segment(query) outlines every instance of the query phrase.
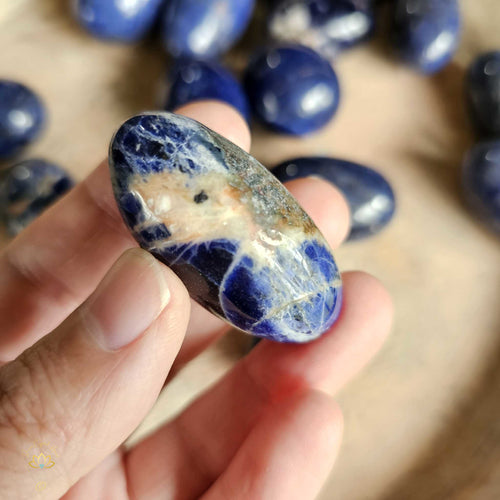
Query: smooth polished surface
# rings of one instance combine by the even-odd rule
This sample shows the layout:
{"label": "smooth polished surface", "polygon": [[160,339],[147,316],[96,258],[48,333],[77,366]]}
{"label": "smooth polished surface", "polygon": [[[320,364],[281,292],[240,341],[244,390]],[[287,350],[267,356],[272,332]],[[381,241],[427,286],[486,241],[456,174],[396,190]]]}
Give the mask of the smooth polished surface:
{"label": "smooth polished surface", "polygon": [[172,268],[182,280],[193,298],[208,310],[240,329],[254,335],[282,342],[307,342],[318,337],[332,325],[339,315],[342,295],[340,275],[326,242],[312,221],[283,186],[260,164],[248,154],[224,138],[193,120],[170,113],[139,115],[127,121],[116,133],[110,148],[110,168],[115,196],[125,222],[140,245]]}
{"label": "smooth polished surface", "polygon": [[152,27],[158,15],[163,4],[163,0],[73,0],[73,11],[77,20],[88,32],[97,37],[104,39],[126,42],[134,42],[144,37]]}
{"label": "smooth polished surface", "polygon": [[394,47],[400,58],[424,73],[433,73],[441,69],[450,62],[458,46],[461,28],[461,21],[459,8],[457,0],[395,0],[393,15],[392,40]]}
{"label": "smooth polished surface", "polygon": [[0,80],[0,159],[9,157],[17,153],[24,147],[36,139],[42,130],[45,122],[46,114],[45,108],[41,100],[34,92],[24,85],[15,81],[5,80]]}
{"label": "smooth polished surface", "polygon": [[500,50],[480,54],[472,63],[468,69],[466,77],[466,89],[467,97],[471,118],[476,129],[480,135],[500,138]]}
{"label": "smooth polished surface", "polygon": [[242,87],[234,75],[220,64],[215,62],[191,60],[180,60],[172,70],[170,78],[171,83],[168,101],[166,108],[172,110],[194,101],[206,99],[213,99],[226,102],[236,108],[248,122],[249,118],[249,107],[247,99]]}
{"label": "smooth polished surface", "polygon": [[462,174],[462,183],[465,197],[470,206],[474,211],[483,221],[500,235],[500,140],[484,142],[475,145],[467,154],[464,160]]}
{"label": "smooth polished surface", "polygon": [[377,234],[391,221],[396,207],[394,193],[390,185],[384,177],[373,169],[345,160],[329,157],[303,157],[289,160],[284,162],[272,169],[272,173],[282,182],[309,176],[316,176],[327,180],[336,186],[346,198],[350,209],[351,219],[351,230],[348,239],[353,240],[365,238]]}
{"label": "smooth polished surface", "polygon": [[54,164],[41,159],[24,160],[10,168],[0,182],[0,214],[9,234],[15,236],[27,226],[47,208],[55,202],[72,187],[73,181],[66,171]]}
{"label": "smooth polished surface", "polygon": [[305,45],[319,52],[327,58],[335,57],[339,52],[355,45],[369,38],[373,32],[375,24],[375,15],[371,0],[281,0],[272,11],[268,19],[268,28],[271,36],[278,42],[290,42]]}
{"label": "smooth polished surface", "polygon": [[284,45],[260,50],[252,58],[246,70],[244,84],[252,110],[263,123],[277,131],[293,135],[304,135],[319,130],[329,122],[338,108],[340,96],[339,81],[329,62],[311,49],[298,45]]}
{"label": "smooth polished surface", "polygon": [[162,35],[164,47],[175,57],[190,57],[202,59],[209,59],[217,56],[227,51],[241,36],[249,23],[256,0],[169,0],[165,4],[165,9],[163,14]]}

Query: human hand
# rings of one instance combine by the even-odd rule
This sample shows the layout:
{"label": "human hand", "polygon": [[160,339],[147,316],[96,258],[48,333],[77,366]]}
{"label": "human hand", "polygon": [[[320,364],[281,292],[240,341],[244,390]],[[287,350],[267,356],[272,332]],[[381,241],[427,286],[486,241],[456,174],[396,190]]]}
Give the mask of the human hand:
{"label": "human hand", "polygon": [[[0,255],[0,449],[0,489],[2,498],[84,499],[251,499],[312,499],[318,494],[335,460],[342,434],[342,414],[331,397],[366,364],[382,343],[390,327],[393,312],[389,296],[375,279],[361,272],[344,273],[344,308],[337,323],[320,339],[300,346],[263,341],[185,411],[127,452],[120,446],[152,407],[166,379],[224,333],[229,327],[189,300],[186,290],[174,273],[136,245],[120,218],[112,193],[107,166],[104,162],[82,183],[23,232]],[[348,210],[338,190],[318,179],[301,179],[286,185],[314,220],[333,248],[339,245],[348,231]],[[250,139],[245,123],[233,109],[223,103],[207,102],[188,105],[178,111],[203,123],[248,150]],[[57,461],[49,469],[35,470],[24,452],[44,443],[58,451]]]}

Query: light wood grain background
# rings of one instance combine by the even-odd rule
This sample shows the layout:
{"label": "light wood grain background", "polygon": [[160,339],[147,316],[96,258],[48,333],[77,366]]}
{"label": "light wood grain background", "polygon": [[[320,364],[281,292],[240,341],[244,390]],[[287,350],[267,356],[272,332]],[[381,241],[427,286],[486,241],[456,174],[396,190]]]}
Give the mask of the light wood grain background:
{"label": "light wood grain background", "polygon": [[[345,245],[336,253],[341,269],[363,269],[379,277],[391,291],[396,304],[396,320],[392,337],[374,363],[338,396],[346,418],[345,438],[338,463],[322,493],[321,500],[415,500],[454,499],[494,500],[500,497],[500,244],[464,209],[459,192],[459,169],[463,154],[473,141],[464,109],[462,81],[465,67],[479,51],[500,47],[500,4],[498,0],[462,0],[464,35],[456,61],[437,76],[423,77],[393,62],[380,40],[344,55],[335,65],[341,80],[344,101],[336,118],[326,129],[306,141],[255,131],[253,153],[267,166],[299,154],[332,154],[373,165],[389,178],[397,192],[399,211],[391,227],[373,240]],[[63,164],[80,180],[105,157],[110,136],[123,120],[140,110],[156,107],[165,65],[164,56],[153,42],[134,47],[103,44],[82,33],[70,18],[67,0],[0,0],[0,76],[25,81],[44,97],[50,112],[50,125],[44,137],[23,156],[41,155]],[[233,334],[205,353],[181,373],[161,397],[135,439],[172,414],[222,374],[243,353],[248,340]],[[232,58],[241,65],[236,54]]]}

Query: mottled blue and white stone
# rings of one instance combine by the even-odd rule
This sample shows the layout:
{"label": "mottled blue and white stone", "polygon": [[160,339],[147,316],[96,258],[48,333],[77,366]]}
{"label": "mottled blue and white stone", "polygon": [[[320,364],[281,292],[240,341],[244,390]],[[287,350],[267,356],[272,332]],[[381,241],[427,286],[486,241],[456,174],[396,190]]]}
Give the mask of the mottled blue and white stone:
{"label": "mottled blue and white stone", "polygon": [[268,27],[271,37],[278,42],[292,42],[307,46],[317,51],[327,58],[335,57],[339,52],[355,45],[365,40],[371,36],[374,30],[375,20],[374,10],[371,0],[281,0],[272,10],[268,19]]}
{"label": "mottled blue and white stone", "polygon": [[11,167],[5,174],[0,183],[0,214],[10,235],[15,236],[25,228],[47,208],[54,203],[68,191],[73,185],[73,181],[67,172],[57,165],[42,159],[32,159],[23,161]]}
{"label": "mottled blue and white stone", "polygon": [[325,240],[312,221],[278,180],[251,156],[221,136],[193,120],[167,112],[139,115],[127,121],[114,136],[110,148],[110,169],[115,196],[124,220],[139,244],[173,269],[184,282],[192,297],[207,309],[241,330],[257,336],[284,342],[306,342],[318,337],[330,327],[339,315],[341,304],[341,281],[336,264]]}
{"label": "mottled blue and white stone", "polygon": [[162,22],[162,39],[164,47],[175,57],[187,57],[201,59],[210,59],[225,53],[241,37],[249,22],[254,8],[255,0],[168,0],[165,4]]}
{"label": "mottled blue and white stone", "polygon": [[279,180],[283,182],[308,176],[318,176],[330,182],[340,190],[348,202],[351,218],[351,228],[348,240],[356,240],[375,235],[388,225],[394,216],[396,205],[394,193],[388,181],[377,171],[362,165],[342,159],[327,157],[303,157],[288,160],[273,168],[272,172]]}

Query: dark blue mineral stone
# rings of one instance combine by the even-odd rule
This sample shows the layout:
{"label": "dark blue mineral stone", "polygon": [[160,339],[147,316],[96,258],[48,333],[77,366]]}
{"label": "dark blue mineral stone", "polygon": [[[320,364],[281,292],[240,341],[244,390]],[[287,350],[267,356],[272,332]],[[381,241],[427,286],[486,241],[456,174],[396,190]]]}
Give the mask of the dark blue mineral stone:
{"label": "dark blue mineral stone", "polygon": [[475,59],[468,69],[466,80],[466,91],[470,114],[473,122],[480,135],[500,138],[500,51],[492,51],[481,55]]}
{"label": "dark blue mineral stone", "polygon": [[467,153],[464,160],[462,174],[462,180],[463,188],[466,200],[470,206],[475,212],[486,224],[500,235],[500,139],[495,141],[483,142],[476,145]]}
{"label": "dark blue mineral stone", "polygon": [[0,158],[6,158],[15,154],[23,147],[35,140],[39,135],[44,126],[46,114],[45,109],[41,100],[35,93],[25,86],[17,82],[5,80],[0,80]]}
{"label": "dark blue mineral stone", "polygon": [[383,176],[374,170],[352,162],[336,158],[320,157],[304,157],[289,160],[275,167],[272,172],[280,181],[284,182],[295,179],[310,176],[318,176],[334,184],[343,194],[349,205],[351,217],[351,229],[348,240],[356,240],[376,234],[390,222],[395,212],[395,197],[391,186]]}
{"label": "dark blue mineral stone", "polygon": [[394,47],[401,58],[424,73],[430,74],[442,69],[452,59],[459,42],[461,23],[459,8],[457,0],[395,0],[392,30],[392,39]]}
{"label": "dark blue mineral stone", "polygon": [[178,62],[172,72],[170,94],[166,109],[173,110],[190,102],[207,99],[213,99],[223,101],[235,107],[248,122],[249,118],[249,108],[246,96],[240,84],[228,70],[216,62],[189,60],[183,60]]}
{"label": "dark blue mineral stone", "polygon": [[276,5],[268,19],[268,28],[271,35],[276,41],[297,43],[308,46],[329,58],[336,56],[340,51],[351,47],[369,38],[374,30],[375,20],[374,11],[371,0],[282,0]]}
{"label": "dark blue mineral stone", "polygon": [[165,9],[163,15],[162,36],[164,47],[175,57],[189,57],[199,59],[210,59],[224,53],[238,40],[245,30],[250,20],[253,11],[255,0],[168,0],[165,4]]}
{"label": "dark blue mineral stone", "polygon": [[262,50],[253,57],[245,73],[245,86],[252,110],[263,123],[280,132],[293,135],[304,135],[318,130],[329,122],[338,108],[340,95],[338,79],[329,62],[309,48],[297,45],[286,45]]}
{"label": "dark blue mineral stone", "polygon": [[54,203],[73,186],[73,182],[68,173],[58,166],[41,159],[24,160],[10,168],[6,173],[0,184],[0,211],[9,233],[14,236],[21,231],[43,212],[47,208]]}
{"label": "dark blue mineral stone", "polygon": [[99,38],[123,42],[134,42],[144,37],[152,27],[158,15],[163,4],[163,0],[74,0],[74,14],[79,23],[90,33]]}
{"label": "dark blue mineral stone", "polygon": [[140,245],[173,269],[182,280],[193,298],[207,309],[236,327],[254,335],[283,342],[306,342],[316,338],[328,329],[338,317],[342,301],[342,290],[339,272],[326,242],[310,219],[277,179],[251,156],[219,135],[193,120],[169,113],[139,115],[130,119],[118,130],[110,145],[110,169],[114,193],[125,222]]}

